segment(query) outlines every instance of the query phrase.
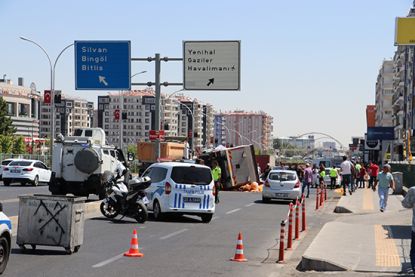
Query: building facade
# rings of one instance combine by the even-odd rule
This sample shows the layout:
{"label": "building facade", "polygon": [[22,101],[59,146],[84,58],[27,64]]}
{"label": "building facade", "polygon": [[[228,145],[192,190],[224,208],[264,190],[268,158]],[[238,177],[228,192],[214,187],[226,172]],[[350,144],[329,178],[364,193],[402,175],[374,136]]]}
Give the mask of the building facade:
{"label": "building facade", "polygon": [[376,121],[375,125],[379,127],[392,127],[393,125],[392,115],[393,113],[392,107],[393,103],[392,103],[394,91],[393,90],[393,81],[394,75],[393,60],[384,60],[378,74],[376,85]]}
{"label": "building facade", "polygon": [[14,85],[11,80],[1,79],[0,82],[0,95],[6,103],[7,107],[7,114],[11,117],[12,123],[16,130],[15,135],[23,136],[29,138],[39,138],[39,119],[41,98],[41,94],[36,89],[34,83],[31,84],[31,88],[24,87],[23,78],[19,78],[18,85]]}
{"label": "building facade", "polygon": [[[73,135],[75,129],[82,128],[88,128],[92,127],[92,124],[94,112],[94,104],[83,99],[67,97],[62,96],[60,104],[56,103],[55,134],[63,134],[64,136]],[[51,104],[47,104],[42,101],[40,111],[41,109],[40,122],[40,133],[41,137],[50,137],[51,131],[52,115]]]}
{"label": "building facade", "polygon": [[225,142],[224,145],[232,146],[236,146],[249,144],[253,144],[256,149],[265,150],[272,149],[273,118],[264,112],[255,112],[235,111],[233,112],[226,112],[215,115],[214,123],[215,137],[215,141],[219,144]]}

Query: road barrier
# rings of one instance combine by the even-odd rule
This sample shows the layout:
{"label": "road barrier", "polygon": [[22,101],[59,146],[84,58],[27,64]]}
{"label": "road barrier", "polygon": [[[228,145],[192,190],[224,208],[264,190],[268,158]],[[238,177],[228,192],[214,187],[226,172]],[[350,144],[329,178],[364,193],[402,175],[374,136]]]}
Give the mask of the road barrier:
{"label": "road barrier", "polygon": [[247,260],[244,255],[243,250],[244,250],[243,243],[242,235],[243,234],[239,233],[236,247],[236,251],[234,256],[235,257],[231,259],[231,261],[242,262],[246,262]]}
{"label": "road barrier", "polygon": [[289,221],[288,233],[287,244],[287,249],[290,250],[292,249],[292,240],[293,226],[293,203],[290,203],[289,206],[289,217],[288,215]]}
{"label": "road barrier", "polygon": [[145,255],[139,251],[138,238],[137,232],[134,228],[133,234],[130,245],[130,249],[126,252],[125,251],[124,256],[131,257],[142,257]]}
{"label": "road barrier", "polygon": [[[301,232],[306,230],[306,222],[305,199],[305,195],[303,194],[301,198],[301,201],[297,198],[295,202],[297,204],[290,203],[288,213],[286,218],[281,221],[280,228],[280,239],[279,254],[278,263],[284,263],[284,250],[292,250],[292,245],[293,239],[300,240],[300,205],[302,208],[302,227]],[[285,248],[285,235],[286,231],[285,228],[287,221],[288,223],[287,248]],[[295,237],[293,238],[293,219],[294,209],[295,211]]]}
{"label": "road barrier", "polygon": [[320,205],[319,196],[320,194],[319,187],[317,187],[316,194],[316,204],[315,208],[317,211]]}

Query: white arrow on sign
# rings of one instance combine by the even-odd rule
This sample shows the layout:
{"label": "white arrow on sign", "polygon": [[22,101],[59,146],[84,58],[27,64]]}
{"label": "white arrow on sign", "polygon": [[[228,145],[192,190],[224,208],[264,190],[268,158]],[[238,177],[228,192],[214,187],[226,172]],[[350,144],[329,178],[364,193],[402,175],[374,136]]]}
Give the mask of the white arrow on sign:
{"label": "white arrow on sign", "polygon": [[105,79],[107,77],[103,76],[98,76],[99,78],[99,82],[105,84],[103,85],[108,86],[108,84]]}

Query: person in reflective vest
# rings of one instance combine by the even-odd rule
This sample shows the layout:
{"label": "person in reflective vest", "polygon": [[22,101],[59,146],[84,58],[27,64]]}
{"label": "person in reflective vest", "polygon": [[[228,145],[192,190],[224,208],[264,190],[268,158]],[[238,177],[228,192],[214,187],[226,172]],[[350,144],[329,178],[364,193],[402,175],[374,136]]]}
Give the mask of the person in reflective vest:
{"label": "person in reflective vest", "polygon": [[214,182],[216,194],[215,192],[215,202],[216,204],[219,203],[219,192],[221,184],[220,185],[221,177],[221,169],[219,166],[217,161],[213,161],[212,164],[212,175]]}

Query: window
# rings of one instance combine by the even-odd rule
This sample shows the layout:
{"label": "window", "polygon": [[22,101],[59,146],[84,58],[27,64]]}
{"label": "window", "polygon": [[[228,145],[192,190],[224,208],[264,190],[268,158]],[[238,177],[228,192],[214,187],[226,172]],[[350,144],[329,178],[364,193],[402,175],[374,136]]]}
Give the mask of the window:
{"label": "window", "polygon": [[14,161],[10,163],[9,166],[30,166],[32,163],[32,161]]}
{"label": "window", "polygon": [[171,178],[174,182],[184,184],[188,184],[203,185],[210,184],[212,180],[212,177],[211,170],[207,168],[204,168],[192,166],[188,167],[187,167],[178,166],[174,167],[171,174]]}
{"label": "window", "polygon": [[153,167],[150,172],[149,175],[145,175],[148,176],[151,178],[151,182],[153,183],[157,183],[163,181],[166,177],[167,173],[167,169],[165,168],[157,167]]}
{"label": "window", "polygon": [[296,173],[288,172],[271,172],[268,177],[270,180],[281,181],[292,181],[296,180]]}

